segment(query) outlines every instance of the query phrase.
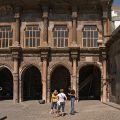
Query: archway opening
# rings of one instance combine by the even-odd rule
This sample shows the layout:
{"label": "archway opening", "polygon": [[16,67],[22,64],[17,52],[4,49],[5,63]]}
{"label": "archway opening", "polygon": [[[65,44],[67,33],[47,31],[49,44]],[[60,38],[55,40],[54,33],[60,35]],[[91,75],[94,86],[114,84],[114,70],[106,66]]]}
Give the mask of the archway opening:
{"label": "archway opening", "polygon": [[71,86],[70,81],[71,81],[70,78],[70,74],[69,70],[65,67],[61,65],[59,66],[57,66],[52,73],[51,78],[51,92],[55,91],[53,90],[58,90],[58,93],[60,89],[64,89],[64,92],[67,96],[68,92],[68,88]]}
{"label": "archway opening", "polygon": [[101,94],[101,70],[99,69],[100,68],[94,65],[87,65],[83,67],[82,67],[79,72],[79,100],[100,100]]}
{"label": "archway opening", "polygon": [[6,68],[0,68],[0,99],[3,100],[9,100],[13,99],[13,78],[12,74],[10,70]]}
{"label": "archway opening", "polygon": [[24,70],[22,77],[23,83],[23,99],[26,100],[38,100],[42,99],[42,87],[41,74],[38,68],[34,66],[32,66],[28,67],[28,68]]}

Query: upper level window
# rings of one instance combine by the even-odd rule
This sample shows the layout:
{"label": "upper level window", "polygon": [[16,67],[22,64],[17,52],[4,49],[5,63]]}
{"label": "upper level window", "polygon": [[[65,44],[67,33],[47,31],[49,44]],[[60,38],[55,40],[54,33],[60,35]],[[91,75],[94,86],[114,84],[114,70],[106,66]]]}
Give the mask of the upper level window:
{"label": "upper level window", "polygon": [[40,30],[38,25],[27,25],[24,32],[24,47],[30,48],[31,47],[36,47],[40,46]]}
{"label": "upper level window", "polygon": [[6,48],[10,46],[12,46],[13,34],[13,30],[12,32],[11,26],[0,26],[0,48]]}
{"label": "upper level window", "polygon": [[54,36],[54,47],[68,47],[68,30],[66,26],[55,26],[54,29],[53,38]]}
{"label": "upper level window", "polygon": [[84,26],[83,31],[83,35],[82,39],[83,43],[82,41],[83,45],[82,43],[83,47],[97,47],[98,45],[97,46],[98,34],[98,30],[96,26]]}

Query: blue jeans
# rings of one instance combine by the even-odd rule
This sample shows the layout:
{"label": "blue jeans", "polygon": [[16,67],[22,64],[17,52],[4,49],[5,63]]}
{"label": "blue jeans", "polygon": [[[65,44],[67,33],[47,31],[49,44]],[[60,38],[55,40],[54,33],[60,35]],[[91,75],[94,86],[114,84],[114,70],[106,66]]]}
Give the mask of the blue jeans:
{"label": "blue jeans", "polygon": [[74,114],[74,106],[75,98],[73,97],[70,99],[71,103],[71,109],[70,113],[73,114]]}
{"label": "blue jeans", "polygon": [[51,105],[51,109],[57,109],[57,102],[52,102]]}
{"label": "blue jeans", "polygon": [[61,108],[63,113],[64,112],[65,104],[65,102],[60,102],[60,105],[58,105],[58,110],[59,112]]}

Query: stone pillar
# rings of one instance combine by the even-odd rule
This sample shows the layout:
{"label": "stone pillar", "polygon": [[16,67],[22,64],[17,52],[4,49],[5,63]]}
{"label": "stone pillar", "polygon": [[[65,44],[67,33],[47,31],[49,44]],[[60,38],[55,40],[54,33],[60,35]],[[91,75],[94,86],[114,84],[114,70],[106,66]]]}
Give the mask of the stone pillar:
{"label": "stone pillar", "polygon": [[47,102],[49,103],[51,100],[51,94],[50,91],[51,93],[50,83],[51,85],[50,80],[50,75],[48,75],[47,82]]}
{"label": "stone pillar", "polygon": [[109,40],[110,34],[110,23],[108,13],[105,9],[105,11],[103,11],[103,17],[102,21],[103,25],[103,36],[104,42],[108,42],[106,41]]}
{"label": "stone pillar", "polygon": [[15,10],[15,15],[16,23],[16,27],[15,31],[16,29],[15,36],[14,46],[20,46],[20,14],[21,8],[20,7],[16,7]]}
{"label": "stone pillar", "polygon": [[77,73],[76,75],[77,65],[76,58],[73,58],[73,83],[72,81],[73,85],[73,89],[76,90],[77,84],[76,85],[77,81]]}
{"label": "stone pillar", "polygon": [[100,89],[102,90],[101,99],[102,102],[107,102],[107,95],[108,97],[107,93],[108,94],[107,90],[108,84],[107,77],[107,73],[106,66],[107,68],[106,60],[107,56],[106,55],[106,50],[104,46],[100,46],[101,56],[100,61],[101,59],[102,65],[102,72],[101,85],[102,88]]}
{"label": "stone pillar", "polygon": [[19,101],[19,53],[20,47],[11,47],[12,55],[14,64],[14,68],[13,79],[13,99],[14,103],[18,103]]}
{"label": "stone pillar", "polygon": [[72,24],[73,22],[72,27],[72,42],[73,46],[77,46],[77,13],[78,12],[74,11],[72,13]]}
{"label": "stone pillar", "polygon": [[43,97],[43,101],[44,99],[46,102],[47,98],[47,59],[45,58],[43,58],[43,62],[42,71],[42,78],[43,88],[43,92],[42,90],[43,94],[42,92]]}
{"label": "stone pillar", "polygon": [[78,50],[80,48],[74,47],[69,50],[71,50],[70,55],[71,53],[72,66],[73,70],[72,68],[72,74],[71,87],[75,90],[76,94],[76,96],[78,96],[77,93],[78,93],[77,89],[78,91],[77,85],[78,87],[77,82],[78,84],[77,79],[77,68],[78,54],[79,53]]}
{"label": "stone pillar", "polygon": [[43,7],[43,46],[46,47],[48,43],[48,7]]}
{"label": "stone pillar", "polygon": [[103,91],[102,102],[107,102],[107,85],[106,72],[106,59],[104,59],[103,62],[103,82],[102,80],[103,86]]}
{"label": "stone pillar", "polygon": [[13,82],[14,85],[12,86],[14,86],[13,91],[13,97],[14,103],[18,103],[19,101],[19,80],[18,76],[19,78],[18,71],[18,59],[16,58],[14,58],[14,69]]}
{"label": "stone pillar", "polygon": [[47,67],[48,63],[48,60],[49,48],[45,47],[43,48],[41,48],[41,53],[42,67],[42,85],[43,83],[42,90],[42,99],[46,101],[46,102],[50,100],[47,100],[48,93],[47,89],[48,91],[48,86],[47,83],[48,85],[47,77],[48,79],[47,74],[48,70],[47,72],[48,67],[47,69],[48,65]]}

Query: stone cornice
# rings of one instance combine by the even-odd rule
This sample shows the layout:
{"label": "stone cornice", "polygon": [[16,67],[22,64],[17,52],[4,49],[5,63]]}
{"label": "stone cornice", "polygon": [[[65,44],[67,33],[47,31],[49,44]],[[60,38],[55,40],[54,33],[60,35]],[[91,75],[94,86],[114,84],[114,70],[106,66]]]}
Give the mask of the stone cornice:
{"label": "stone cornice", "polygon": [[100,49],[99,51],[99,47],[95,48],[80,48],[80,53],[99,53]]}

